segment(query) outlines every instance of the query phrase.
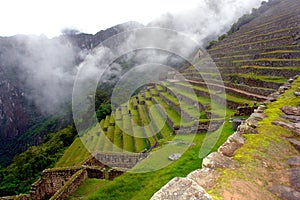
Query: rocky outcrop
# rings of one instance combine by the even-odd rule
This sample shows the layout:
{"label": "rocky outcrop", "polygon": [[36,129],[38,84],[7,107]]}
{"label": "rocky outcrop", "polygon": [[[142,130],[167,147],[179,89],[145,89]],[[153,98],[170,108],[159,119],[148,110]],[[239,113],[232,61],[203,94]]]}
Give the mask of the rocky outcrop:
{"label": "rocky outcrop", "polygon": [[244,143],[245,142],[243,137],[237,132],[234,133],[234,134],[229,137],[223,145],[219,147],[218,152],[223,154],[224,155],[229,157],[233,156],[235,151],[241,147]]}
{"label": "rocky outcrop", "polygon": [[300,198],[300,192],[297,191],[292,188],[286,186],[280,185],[276,185],[268,188],[270,192],[274,193],[275,194],[280,198],[286,200],[299,200]]}
{"label": "rocky outcrop", "polygon": [[280,109],[286,114],[289,115],[300,116],[300,108],[298,105],[297,107],[291,106],[285,106]]}
{"label": "rocky outcrop", "polygon": [[221,168],[232,168],[234,167],[234,163],[233,160],[228,157],[227,157],[222,154],[217,152],[213,152],[205,158],[203,160],[202,164],[202,168],[208,168],[212,169]]}
{"label": "rocky outcrop", "polygon": [[207,168],[202,168],[204,169],[199,169],[194,171],[190,173],[187,177],[188,178],[194,181],[199,185],[204,188],[209,189],[213,186],[215,185],[216,178],[218,177],[219,173],[218,171],[213,169]]}
{"label": "rocky outcrop", "polygon": [[160,199],[169,200],[176,200],[174,199],[189,200],[191,199],[196,200],[212,200],[212,197],[206,193],[206,192],[202,187],[192,180],[188,178],[174,178],[160,190],[156,193],[155,193],[151,199],[152,200],[162,200]]}
{"label": "rocky outcrop", "polygon": [[274,121],[272,122],[275,126],[276,125],[280,126],[286,129],[291,131],[299,136],[300,136],[300,123],[293,123],[278,121]]}

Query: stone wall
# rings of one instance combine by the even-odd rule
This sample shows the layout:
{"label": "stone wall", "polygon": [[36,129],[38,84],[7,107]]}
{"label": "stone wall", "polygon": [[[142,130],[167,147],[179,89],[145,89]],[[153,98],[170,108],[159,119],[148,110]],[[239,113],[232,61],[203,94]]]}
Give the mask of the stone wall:
{"label": "stone wall", "polygon": [[30,197],[30,195],[26,194],[19,194],[21,195],[12,196],[0,197],[0,200],[31,200]]}
{"label": "stone wall", "polygon": [[[32,185],[30,192],[30,197],[25,195],[24,194],[22,198],[18,197],[18,200],[28,200],[26,199],[35,200],[41,200],[46,199],[57,200],[61,200],[65,199],[77,189],[85,179],[89,178],[106,179],[112,180],[116,177],[124,173],[124,169],[118,169],[116,168],[108,170],[108,173],[106,173],[106,168],[103,168],[104,164],[101,163],[99,166],[84,166],[80,168],[65,168],[45,170],[41,175],[41,179]],[[85,164],[89,163],[94,159],[90,159]],[[16,196],[11,198],[4,198],[7,199],[16,199]],[[98,163],[97,161],[92,163]]]}
{"label": "stone wall", "polygon": [[53,195],[50,199],[51,200],[64,200],[76,190],[81,184],[84,180],[88,178],[88,174],[86,169],[83,168],[74,174],[70,180]]}
{"label": "stone wall", "polygon": [[121,169],[115,168],[108,170],[108,179],[111,180],[112,180],[117,177],[123,174],[125,171]]}
{"label": "stone wall", "polygon": [[31,188],[30,192],[30,196],[32,200],[40,200],[46,198],[44,197],[49,197],[54,195],[59,189],[63,187],[68,180],[77,172],[81,170],[81,168],[62,168],[60,169],[56,169],[44,170],[41,176],[41,179],[34,183]]}
{"label": "stone wall", "polygon": [[107,179],[106,174],[106,170],[105,168],[97,167],[86,167],[86,171],[87,171],[88,178],[104,179]]}
{"label": "stone wall", "polygon": [[106,165],[111,166],[109,167],[127,168],[129,168],[128,169],[133,167],[139,162],[149,156],[148,155],[147,153],[105,153],[97,153],[95,156],[95,158]]}
{"label": "stone wall", "polygon": [[103,168],[108,167],[102,163],[93,156],[91,156],[91,157],[87,159],[84,163],[84,165],[89,166],[97,166]]}

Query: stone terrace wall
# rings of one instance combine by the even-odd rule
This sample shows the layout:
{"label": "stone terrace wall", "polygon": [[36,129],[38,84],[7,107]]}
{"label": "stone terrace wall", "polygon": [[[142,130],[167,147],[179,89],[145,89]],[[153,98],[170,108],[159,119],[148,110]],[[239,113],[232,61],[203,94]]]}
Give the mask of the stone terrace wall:
{"label": "stone terrace wall", "polygon": [[73,175],[81,169],[82,168],[63,168],[61,169],[56,169],[44,170],[41,176],[41,177],[42,178],[32,185],[30,192],[30,196],[32,200],[39,200],[43,199],[48,196],[49,197],[54,195]]}
{"label": "stone terrace wall", "polygon": [[75,191],[81,184],[84,180],[88,178],[88,174],[86,169],[82,169],[76,173],[67,183],[50,198],[50,200],[63,200],[65,199]]}
{"label": "stone terrace wall", "polygon": [[95,156],[95,158],[106,165],[111,166],[109,167],[127,168],[131,168],[133,167],[139,162],[149,156],[148,155],[147,153],[133,153],[129,154],[123,153],[97,153]]}

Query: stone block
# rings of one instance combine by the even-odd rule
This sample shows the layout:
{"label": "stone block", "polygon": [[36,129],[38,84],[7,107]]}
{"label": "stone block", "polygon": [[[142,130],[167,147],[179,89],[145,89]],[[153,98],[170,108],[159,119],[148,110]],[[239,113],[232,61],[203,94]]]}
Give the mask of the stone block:
{"label": "stone block", "polygon": [[210,154],[205,158],[204,157],[202,164],[202,168],[209,168],[213,169],[220,168],[233,168],[234,166],[234,162],[231,158],[227,157],[222,154],[218,152],[214,152]]}
{"label": "stone block", "polygon": [[187,177],[188,178],[196,182],[197,184],[206,189],[208,189],[212,188],[215,184],[216,178],[217,178],[219,173],[216,170],[208,168],[202,168],[204,169],[199,169],[194,171],[190,173]]}
{"label": "stone block", "polygon": [[212,197],[208,194],[206,192],[202,187],[192,180],[187,178],[180,178],[176,177],[164,186],[157,192],[151,197],[151,200],[180,200],[212,200]]}
{"label": "stone block", "polygon": [[236,131],[235,133],[231,135],[223,145],[219,147],[218,152],[223,154],[223,155],[231,157],[232,156],[233,156],[235,151],[241,147],[244,143],[245,142],[243,137],[239,134]]}

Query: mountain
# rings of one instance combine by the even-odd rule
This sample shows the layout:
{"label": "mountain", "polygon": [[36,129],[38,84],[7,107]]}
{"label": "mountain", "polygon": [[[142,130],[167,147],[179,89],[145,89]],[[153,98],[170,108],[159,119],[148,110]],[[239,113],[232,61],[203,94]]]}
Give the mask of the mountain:
{"label": "mountain", "polygon": [[[72,119],[70,107],[71,99],[72,86],[76,71],[76,66],[81,63],[87,51],[90,51],[104,40],[114,35],[131,29],[143,27],[144,26],[136,22],[127,22],[99,32],[93,35],[84,33],[69,35],[64,35],[51,39],[46,38],[43,36],[26,36],[20,35],[9,37],[0,37],[0,140],[7,141],[0,146],[0,161],[2,166],[7,166],[15,155],[25,150],[28,146],[40,144],[43,140],[43,137],[46,133],[61,129],[72,123]],[[57,92],[53,86],[62,89]],[[59,69],[61,74],[52,72]]]}

